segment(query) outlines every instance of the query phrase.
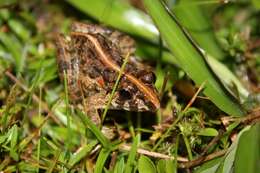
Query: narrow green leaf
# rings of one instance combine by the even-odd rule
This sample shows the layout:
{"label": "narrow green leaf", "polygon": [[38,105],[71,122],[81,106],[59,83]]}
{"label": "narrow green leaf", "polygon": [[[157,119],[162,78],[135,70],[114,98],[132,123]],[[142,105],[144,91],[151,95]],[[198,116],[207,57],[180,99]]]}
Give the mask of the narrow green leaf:
{"label": "narrow green leaf", "polygon": [[8,137],[8,133],[1,135],[0,138],[0,144],[4,143]]}
{"label": "narrow green leaf", "polygon": [[81,148],[80,149],[80,150],[73,154],[69,161],[69,163],[68,163],[70,167],[72,167],[77,163],[83,158],[88,155],[88,153],[92,150],[95,145],[96,147],[97,141],[93,141],[89,143],[90,144],[85,145]]}
{"label": "narrow green leaf", "polygon": [[242,134],[239,140],[239,141],[236,153],[235,162],[235,173],[255,173],[259,171],[260,169],[260,164],[259,166],[260,160],[260,124],[255,124],[255,125],[251,127],[248,131]]}
{"label": "narrow green leaf", "polygon": [[124,157],[121,157],[116,163],[114,170],[114,173],[123,173],[124,172],[125,164]]}
{"label": "narrow green leaf", "polygon": [[125,173],[132,173],[132,171],[135,166],[134,162],[135,162],[138,145],[140,138],[140,134],[136,134],[138,135],[134,137],[130,152],[128,157],[125,169]]}
{"label": "narrow green leaf", "polygon": [[163,39],[165,40],[170,50],[175,56],[179,62],[181,66],[190,77],[195,81],[197,85],[201,85],[202,83],[206,81],[206,86],[204,92],[219,108],[230,115],[239,116],[243,115],[244,111],[241,107],[237,100],[230,94],[220,82],[212,70],[209,66],[202,52],[196,46],[187,33],[183,29],[179,24],[174,16],[167,11],[163,5],[159,0],[144,0],[144,3],[147,8],[148,13],[151,15],[161,34]]}
{"label": "narrow green leaf", "polygon": [[105,119],[106,115],[111,103],[117,88],[120,80],[125,68],[128,61],[129,55],[129,54],[127,55],[126,56],[122,65],[119,72],[116,80],[110,95],[109,99],[107,103],[104,111],[102,115],[102,123]]}
{"label": "narrow green leaf", "polygon": [[218,131],[216,129],[212,128],[204,128],[200,130],[197,134],[197,135],[206,136],[217,136],[218,135]]}
{"label": "narrow green leaf", "polygon": [[151,160],[146,156],[143,155],[139,158],[138,163],[138,169],[139,173],[156,173],[156,169],[155,166]]}
{"label": "narrow green leaf", "polygon": [[103,147],[107,148],[111,147],[110,146],[109,140],[105,137],[97,126],[82,112],[79,110],[77,110],[77,112],[78,114],[85,126],[89,128],[94,134],[102,145]]}
{"label": "narrow green leaf", "polygon": [[66,123],[67,131],[66,142],[66,146],[67,150],[70,150],[72,145],[71,144],[71,137],[72,133],[71,124],[71,110],[69,104],[69,99],[68,86],[67,75],[65,71],[63,71],[64,79],[65,79],[64,82],[65,97],[66,111],[66,118],[67,122]]}
{"label": "narrow green leaf", "polygon": [[157,168],[157,172],[160,173],[176,173],[177,171],[177,165],[175,165],[174,161],[170,160],[166,160],[162,159],[160,160],[159,160],[156,166]]}
{"label": "narrow green leaf", "polygon": [[9,21],[8,19],[8,24],[11,29],[16,33],[18,37],[22,39],[24,41],[28,41],[28,40],[30,37],[30,33],[28,29],[26,28],[25,27],[19,20],[14,19],[10,19]]}
{"label": "narrow green leaf", "polygon": [[10,141],[10,155],[13,159],[17,161],[19,159],[18,157],[16,145],[17,145],[18,135],[18,129],[17,125],[14,125],[11,130]]}
{"label": "narrow green leaf", "polygon": [[194,173],[216,173],[217,170],[223,157],[219,158],[217,158],[209,161],[205,163],[200,166],[198,167],[200,168],[196,169]]}
{"label": "narrow green leaf", "polygon": [[166,164],[164,159],[162,159],[158,161],[156,165],[157,171],[159,173],[165,173],[166,172],[165,168],[166,169],[165,163]]}
{"label": "narrow green leaf", "polygon": [[106,161],[111,151],[107,149],[103,148],[102,148],[100,152],[97,160],[96,163],[94,171],[94,173],[102,173],[103,168],[104,168],[105,161]]}
{"label": "narrow green leaf", "polygon": [[10,130],[9,136],[10,135],[8,140],[10,141],[10,147],[13,148],[15,147],[17,143],[17,138],[18,134],[17,129],[18,131],[17,126],[16,124],[15,125],[14,124]]}

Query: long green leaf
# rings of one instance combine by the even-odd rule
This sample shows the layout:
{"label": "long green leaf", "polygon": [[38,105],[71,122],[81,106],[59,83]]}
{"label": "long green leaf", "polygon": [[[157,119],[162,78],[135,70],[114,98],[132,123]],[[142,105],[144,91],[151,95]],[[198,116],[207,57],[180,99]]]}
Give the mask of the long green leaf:
{"label": "long green leaf", "polygon": [[73,166],[78,162],[90,152],[97,143],[97,141],[93,140],[95,141],[93,141],[86,145],[81,148],[80,151],[78,151],[70,158],[69,165],[70,166],[72,167]]}
{"label": "long green leaf", "polygon": [[135,160],[137,151],[138,145],[140,138],[140,134],[137,134],[137,136],[135,136],[133,141],[132,145],[127,161],[125,169],[125,173],[131,173],[133,169],[133,167]]}
{"label": "long green leaf", "polygon": [[235,164],[235,172],[238,173],[245,173],[243,172],[250,173],[255,173],[259,171],[260,169],[260,164],[259,166],[260,160],[260,125],[258,124],[257,124],[253,126],[247,131],[242,134],[239,141],[236,153]]}
{"label": "long green leaf", "polygon": [[105,162],[107,159],[111,151],[107,149],[103,148],[102,149],[99,154],[95,167],[94,173],[102,173],[102,171],[104,167]]}
{"label": "long green leaf", "polygon": [[84,0],[68,0],[69,3],[82,11],[87,14],[93,17],[100,22],[117,28],[124,31],[129,32],[134,35],[138,35],[147,39],[157,41],[158,34],[157,30],[150,19],[146,14],[141,11],[135,9],[128,4],[118,0],[88,0],[87,2]]}
{"label": "long green leaf", "polygon": [[123,173],[124,171],[125,164],[124,159],[124,157],[121,157],[116,163],[116,164],[113,171],[115,173]]}
{"label": "long green leaf", "polygon": [[203,14],[203,8],[198,5],[199,4],[193,3],[194,4],[191,3],[195,0],[181,0],[172,10],[178,19],[178,20],[189,32],[195,40],[204,50],[215,58],[219,59],[223,59],[224,58],[224,54],[217,43],[215,36],[213,32],[211,24],[207,17]]}
{"label": "long green leaf", "polygon": [[141,173],[156,173],[156,168],[152,161],[149,159],[150,158],[143,155],[139,158],[138,163],[138,171]]}
{"label": "long green leaf", "polygon": [[209,66],[204,57],[202,52],[196,47],[189,36],[178,23],[175,17],[169,13],[163,5],[159,0],[144,0],[144,3],[147,8],[148,12],[152,17],[160,32],[163,38],[166,42],[170,50],[175,56],[179,62],[181,66],[190,77],[199,85],[206,81],[206,86],[204,92],[220,109],[229,114],[236,116],[243,116],[244,112],[237,100],[229,93],[221,83]]}
{"label": "long green leaf", "polygon": [[220,163],[223,159],[222,156],[221,158],[217,158],[209,161],[199,166],[200,167],[196,169],[194,173],[216,173],[217,170],[220,164]]}

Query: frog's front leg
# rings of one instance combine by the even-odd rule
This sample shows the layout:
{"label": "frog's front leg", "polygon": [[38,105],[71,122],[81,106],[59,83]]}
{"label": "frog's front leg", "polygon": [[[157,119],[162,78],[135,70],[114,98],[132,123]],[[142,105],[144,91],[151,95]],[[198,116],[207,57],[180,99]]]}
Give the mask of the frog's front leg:
{"label": "frog's front leg", "polygon": [[85,110],[85,111],[87,115],[96,126],[102,125],[101,124],[101,118],[100,117],[97,109],[92,109],[88,110]]}
{"label": "frog's front leg", "polygon": [[89,91],[87,92],[87,91],[85,92],[89,94],[93,94],[92,96],[85,97],[83,102],[84,110],[87,115],[92,121],[94,124],[98,126],[101,125],[101,119],[98,110],[103,108],[106,102],[105,102],[106,100],[105,91],[99,91],[99,93],[94,94]]}

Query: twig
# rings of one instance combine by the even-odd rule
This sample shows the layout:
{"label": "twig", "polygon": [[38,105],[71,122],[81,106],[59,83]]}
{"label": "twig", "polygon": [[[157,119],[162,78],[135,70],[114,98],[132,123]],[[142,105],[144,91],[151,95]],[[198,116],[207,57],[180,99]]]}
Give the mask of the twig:
{"label": "twig", "polygon": [[244,125],[253,124],[260,121],[260,105],[259,107],[254,109],[255,110],[251,110],[253,111],[245,117],[242,118],[241,123],[246,124]]}
{"label": "twig", "polygon": [[228,149],[223,149],[225,150],[218,151],[213,153],[206,156],[203,156],[198,158],[194,160],[183,163],[179,163],[178,166],[179,168],[183,168],[184,169],[193,167],[201,164],[205,162],[221,156],[225,154],[226,153]]}
{"label": "twig", "polygon": [[205,80],[200,86],[189,102],[184,109],[183,112],[185,112],[193,103],[202,89],[203,89],[205,84],[206,84]]}
{"label": "twig", "polygon": [[201,156],[204,156],[206,154],[210,147],[211,147],[220,139],[221,139],[224,133],[224,131],[223,130],[219,130],[219,134],[212,139],[208,145],[204,148],[202,153]]}
{"label": "twig", "polygon": [[[176,159],[175,157],[163,154],[157,152],[149,151],[144,149],[138,148],[137,151],[137,153],[149,156],[156,158],[167,159],[173,160]],[[124,144],[120,145],[119,149],[126,151],[130,151],[131,150],[131,146],[127,144]],[[177,157],[177,160],[181,162],[187,162],[188,160],[187,158],[181,157]]]}
{"label": "twig", "polygon": [[258,108],[253,109],[249,114],[243,117],[236,118],[232,117],[222,117],[221,119],[222,123],[226,126],[230,124],[230,122],[233,122],[238,121],[240,124],[247,125],[253,124],[260,121],[260,107],[256,107]]}

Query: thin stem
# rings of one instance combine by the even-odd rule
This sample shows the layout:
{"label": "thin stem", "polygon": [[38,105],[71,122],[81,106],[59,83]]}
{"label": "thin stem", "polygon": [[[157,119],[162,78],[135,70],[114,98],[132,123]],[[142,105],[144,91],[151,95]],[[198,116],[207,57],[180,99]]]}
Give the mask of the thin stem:
{"label": "thin stem", "polygon": [[106,116],[108,110],[111,103],[116,90],[122,75],[123,75],[124,70],[126,65],[128,61],[129,55],[130,55],[129,52],[126,56],[125,61],[124,59],[123,65],[122,65],[120,70],[116,81],[114,85],[110,96],[107,104],[106,105],[105,109],[102,115],[102,123],[105,119],[105,115]]}
{"label": "thin stem", "polygon": [[154,147],[153,146],[152,151],[155,151],[160,145],[169,134],[174,128],[175,126],[181,118],[182,118],[183,114],[179,114],[181,115],[177,117],[177,118],[173,123],[161,137]]}
{"label": "thin stem", "polygon": [[189,142],[187,138],[187,136],[182,133],[183,138],[188,154],[189,161],[190,160],[194,159],[193,158],[191,148]]}
{"label": "thin stem", "polygon": [[66,144],[68,151],[71,145],[71,121],[69,103],[68,90],[67,75],[66,71],[63,71],[64,78],[64,82],[65,96],[66,111],[67,123],[67,135]]}

